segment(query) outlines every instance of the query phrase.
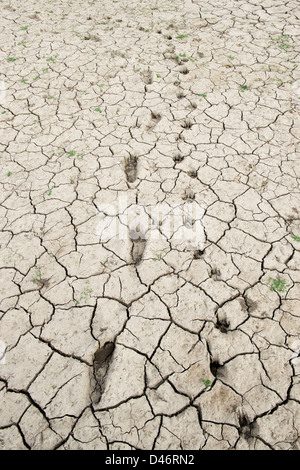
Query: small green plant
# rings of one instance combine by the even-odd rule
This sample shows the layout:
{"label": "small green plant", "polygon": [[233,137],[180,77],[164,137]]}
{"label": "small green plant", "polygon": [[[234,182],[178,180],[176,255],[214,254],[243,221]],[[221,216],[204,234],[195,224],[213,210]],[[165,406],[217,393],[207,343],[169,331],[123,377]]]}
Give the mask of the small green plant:
{"label": "small green plant", "polygon": [[26,30],[24,31],[28,30],[28,25],[24,26],[23,26],[19,29],[22,30]]}
{"label": "small green plant", "polygon": [[47,194],[47,196],[51,196],[52,194],[52,192],[55,186],[54,185],[46,191],[45,194]]}
{"label": "small green plant", "polygon": [[276,291],[278,293],[285,292],[290,285],[288,284],[287,284],[286,280],[282,279],[279,276],[276,278],[269,277],[268,280],[268,285],[270,286],[270,290],[272,291]]}
{"label": "small green plant", "polygon": [[13,174],[12,173],[10,170],[7,174],[8,178],[9,177]]}
{"label": "small green plant", "polygon": [[101,113],[103,112],[100,107],[96,107],[95,109],[94,107],[94,111]]}
{"label": "small green plant", "polygon": [[8,59],[8,62],[14,62],[18,59],[12,57],[8,57],[7,61]]}
{"label": "small green plant", "polygon": [[192,58],[186,55],[186,53],[181,53],[183,54],[179,54],[179,57],[182,57],[187,59],[193,62],[194,62],[196,61]]}
{"label": "small green plant", "polygon": [[177,36],[176,35],[176,39],[182,39],[189,36],[187,35],[189,34],[181,34]]}
{"label": "small green plant", "polygon": [[80,153],[75,151],[76,150],[71,150],[65,153],[68,155],[68,156],[77,158],[81,160],[82,160],[82,159],[84,155],[84,153]]}
{"label": "small green plant", "polygon": [[88,279],[85,283],[85,286],[82,291],[81,291],[79,300],[77,300],[75,301],[76,305],[79,305],[83,300],[85,304],[86,303],[87,303],[90,298],[93,291],[92,287],[91,289],[90,286],[90,282]]}
{"label": "small green plant", "polygon": [[168,250],[163,250],[162,252],[155,254],[155,258],[151,258],[154,260],[152,261],[158,261],[162,260],[165,255],[166,255],[167,251]]}
{"label": "small green plant", "polygon": [[246,85],[242,85],[241,87],[241,91],[243,92],[247,90],[249,90],[249,86],[245,84]]}
{"label": "small green plant", "polygon": [[206,388],[210,387],[211,383],[211,382],[212,381],[208,380],[201,378],[201,380],[204,384]]}
{"label": "small green plant", "polygon": [[292,235],[292,237],[295,241],[300,242],[300,236]]}
{"label": "small green plant", "polygon": [[282,36],[278,36],[275,40],[272,40],[277,43],[278,47],[283,50],[288,50],[291,46],[292,45],[288,44],[290,39],[289,35],[280,35]]}
{"label": "small green plant", "polygon": [[35,282],[39,282],[41,280],[42,274],[40,269],[41,268],[37,269],[35,274],[32,278],[32,281]]}

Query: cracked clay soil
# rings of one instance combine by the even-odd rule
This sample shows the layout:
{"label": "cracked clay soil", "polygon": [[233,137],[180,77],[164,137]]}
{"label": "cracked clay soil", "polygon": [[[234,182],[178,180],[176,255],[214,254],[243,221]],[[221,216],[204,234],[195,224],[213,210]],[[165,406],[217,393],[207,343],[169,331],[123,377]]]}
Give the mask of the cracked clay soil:
{"label": "cracked clay soil", "polygon": [[299,68],[300,6],[298,0],[102,0],[4,0],[0,2],[0,444],[0,449],[195,450],[300,450],[300,153],[300,75]]}

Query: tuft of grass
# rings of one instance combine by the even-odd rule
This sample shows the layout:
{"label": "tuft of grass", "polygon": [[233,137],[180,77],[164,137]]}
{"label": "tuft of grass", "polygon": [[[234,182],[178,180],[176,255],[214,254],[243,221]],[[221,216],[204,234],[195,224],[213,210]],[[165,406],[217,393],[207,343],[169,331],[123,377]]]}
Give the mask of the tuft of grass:
{"label": "tuft of grass", "polygon": [[52,194],[52,192],[55,186],[54,185],[46,191],[45,194],[47,194],[47,196],[51,196]]}
{"label": "tuft of grass", "polygon": [[242,85],[241,87],[241,91],[243,92],[247,90],[249,90],[249,86],[245,84],[246,85]]}
{"label": "tuft of grass", "polygon": [[268,280],[268,285],[270,286],[270,290],[279,293],[285,292],[289,286],[291,285],[287,284],[286,280],[282,279],[278,276],[275,278],[269,277]]}
{"label": "tuft of grass", "polygon": [[201,378],[201,380],[204,384],[206,388],[210,387],[211,383],[211,382],[210,380]]}
{"label": "tuft of grass", "polygon": [[290,37],[289,35],[280,35],[282,36],[278,36],[275,40],[273,40],[276,44],[277,42],[278,47],[283,50],[287,50],[292,47],[291,46],[289,43]]}
{"label": "tuft of grass", "polygon": [[295,241],[300,242],[300,236],[292,235],[292,237]]}
{"label": "tuft of grass", "polygon": [[[179,57],[185,58],[193,62],[195,62],[195,60],[191,57],[187,56],[186,53],[181,53],[183,54],[179,54]],[[178,56],[177,57],[178,59]]]}
{"label": "tuft of grass", "polygon": [[58,56],[53,57],[51,56],[47,58],[46,61],[49,62],[55,63],[55,58]]}

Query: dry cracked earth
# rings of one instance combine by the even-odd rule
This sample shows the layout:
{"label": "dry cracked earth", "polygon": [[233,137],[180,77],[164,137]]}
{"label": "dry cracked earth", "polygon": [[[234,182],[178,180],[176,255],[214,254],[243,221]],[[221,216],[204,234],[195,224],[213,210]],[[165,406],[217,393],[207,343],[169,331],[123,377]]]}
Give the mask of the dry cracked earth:
{"label": "dry cracked earth", "polygon": [[0,449],[59,449],[284,450],[300,448],[300,269],[300,192],[299,139],[300,135],[299,2],[295,0],[131,1],[2,0],[1,4],[0,149],[0,349]]}

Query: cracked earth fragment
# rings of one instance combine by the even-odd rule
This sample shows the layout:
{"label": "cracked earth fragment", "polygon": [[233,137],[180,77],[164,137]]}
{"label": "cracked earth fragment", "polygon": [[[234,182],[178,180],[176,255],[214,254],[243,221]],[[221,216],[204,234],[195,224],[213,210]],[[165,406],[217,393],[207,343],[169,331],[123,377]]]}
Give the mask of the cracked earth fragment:
{"label": "cracked earth fragment", "polygon": [[57,0],[50,2],[12,0],[1,4],[0,148],[0,449],[197,450],[300,449],[299,372],[300,331],[299,106],[299,6],[297,1],[219,0],[205,3],[195,0],[153,2]]}

